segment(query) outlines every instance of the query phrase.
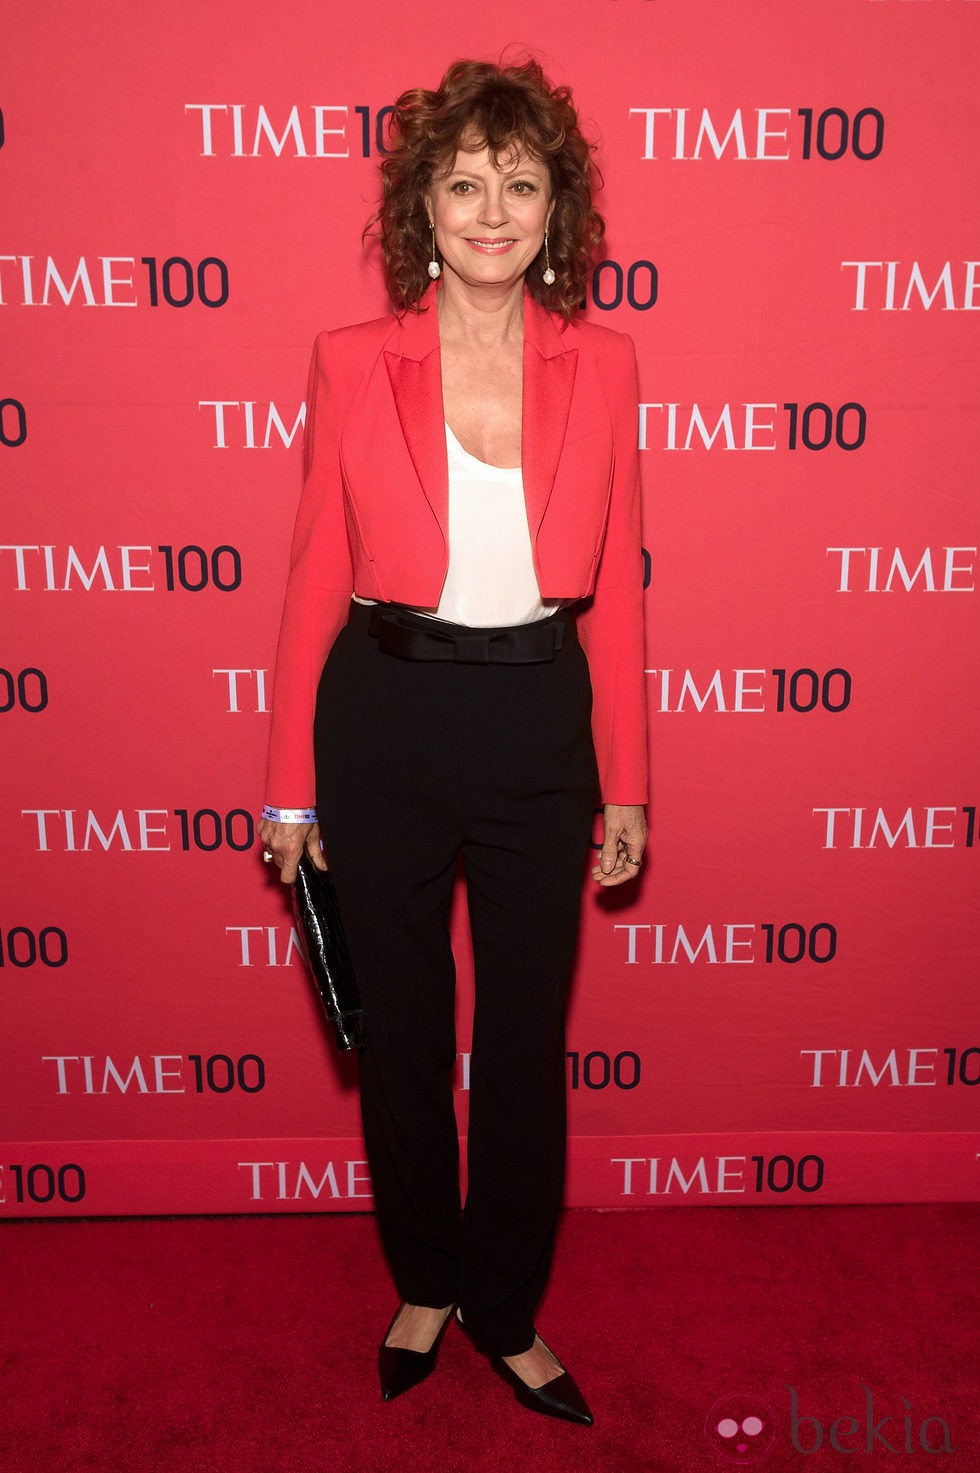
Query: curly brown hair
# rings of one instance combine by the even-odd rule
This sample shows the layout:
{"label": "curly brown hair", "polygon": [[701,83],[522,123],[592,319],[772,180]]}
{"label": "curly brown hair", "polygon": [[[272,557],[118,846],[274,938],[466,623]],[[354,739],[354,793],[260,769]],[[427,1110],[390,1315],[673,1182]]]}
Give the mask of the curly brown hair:
{"label": "curly brown hair", "polygon": [[436,91],[418,88],[400,94],[389,120],[388,150],[381,164],[382,201],[366,232],[376,225],[382,246],[388,290],[396,311],[417,310],[428,285],[431,238],[424,195],[438,169],[450,163],[460,147],[488,149],[495,163],[520,149],[548,168],[554,205],[549,225],[550,263],[556,278],[551,287],[542,282],[543,258],[537,257],[527,271],[526,284],[534,300],[568,318],[583,299],[592,262],[605,228],[592,203],[592,190],[602,182],[592,158],[592,146],[583,138],[568,87],[552,87],[535,59],[509,66],[463,59],[450,65]]}

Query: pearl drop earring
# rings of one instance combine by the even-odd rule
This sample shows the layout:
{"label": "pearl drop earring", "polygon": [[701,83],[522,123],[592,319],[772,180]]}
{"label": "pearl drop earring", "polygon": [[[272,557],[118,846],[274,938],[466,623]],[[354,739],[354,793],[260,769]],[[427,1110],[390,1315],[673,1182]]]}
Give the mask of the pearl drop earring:
{"label": "pearl drop earring", "polygon": [[549,240],[547,228],[544,237],[545,268],[542,274],[542,279],[545,285],[552,286],[556,279],[556,273],[551,267],[549,253]]}
{"label": "pearl drop earring", "polygon": [[436,248],[434,226],[434,222],[430,220],[430,227],[432,235],[432,257],[427,266],[427,271],[430,278],[434,281],[440,277],[442,268],[436,254]]}

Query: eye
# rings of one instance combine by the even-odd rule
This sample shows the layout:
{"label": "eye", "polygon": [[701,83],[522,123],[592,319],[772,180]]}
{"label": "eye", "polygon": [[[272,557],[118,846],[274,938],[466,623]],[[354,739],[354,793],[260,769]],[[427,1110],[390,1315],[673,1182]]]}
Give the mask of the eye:
{"label": "eye", "polygon": [[520,180],[513,183],[512,187],[515,192],[524,195],[529,195],[537,192],[537,186],[530,181],[524,181]]}
{"label": "eye", "polygon": [[450,192],[461,194],[469,193],[473,186],[469,181],[463,180],[456,180],[450,187]]}

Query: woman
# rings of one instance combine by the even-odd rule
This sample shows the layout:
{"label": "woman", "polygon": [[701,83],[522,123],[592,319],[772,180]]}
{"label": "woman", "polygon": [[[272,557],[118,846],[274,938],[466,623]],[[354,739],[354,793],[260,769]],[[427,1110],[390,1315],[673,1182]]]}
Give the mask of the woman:
{"label": "woman", "polygon": [[[576,939],[582,877],[597,794],[604,800],[604,844],[592,878],[606,888],[635,877],[645,844],[646,771],[635,364],[626,337],[575,319],[602,224],[591,203],[591,159],[566,89],[552,89],[535,62],[508,68],[466,61],[451,66],[437,91],[409,90],[396,103],[378,220],[395,316],[319,335],[311,372],[306,431],[307,474],[297,519],[277,664],[268,794],[259,833],[288,884],[303,850],[332,870],[368,1020],[360,1071],[362,1115],[382,1240],[402,1302],[383,1341],[378,1362],[386,1400],[428,1375],[451,1310],[533,1410],[591,1424],[581,1391],[536,1333],[532,1316],[547,1276],[562,1188],[565,1132],[564,1010]],[[453,1019],[454,968],[446,924],[456,863],[463,856],[476,972],[465,1205],[461,1205],[452,1081],[456,1050]]]}

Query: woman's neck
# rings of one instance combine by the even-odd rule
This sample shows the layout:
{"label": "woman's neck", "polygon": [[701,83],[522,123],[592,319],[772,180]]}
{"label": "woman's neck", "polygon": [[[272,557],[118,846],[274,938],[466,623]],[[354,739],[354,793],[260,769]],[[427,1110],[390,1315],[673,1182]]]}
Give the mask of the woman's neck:
{"label": "woman's neck", "polygon": [[487,287],[471,288],[452,277],[446,277],[440,285],[436,299],[440,332],[443,342],[459,339],[489,350],[523,338],[523,281],[500,288]]}

